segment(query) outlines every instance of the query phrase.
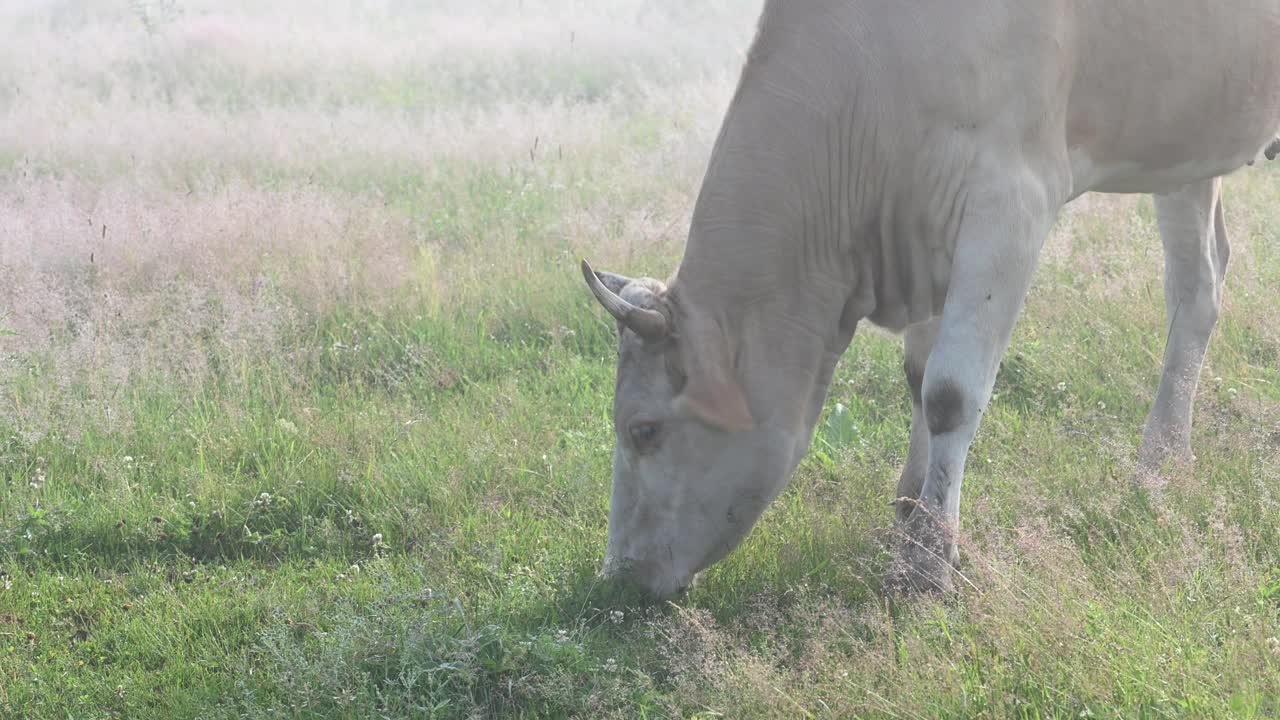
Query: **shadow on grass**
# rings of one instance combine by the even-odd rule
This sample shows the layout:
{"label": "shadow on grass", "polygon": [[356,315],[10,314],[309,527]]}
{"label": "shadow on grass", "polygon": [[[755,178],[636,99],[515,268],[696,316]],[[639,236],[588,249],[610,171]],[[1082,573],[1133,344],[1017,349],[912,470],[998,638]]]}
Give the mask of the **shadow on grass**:
{"label": "shadow on grass", "polygon": [[87,565],[103,570],[122,571],[135,564],[223,564],[241,560],[271,565],[279,562],[330,559],[348,563],[362,561],[376,554],[371,531],[358,520],[340,515],[318,517],[288,509],[233,512],[182,513],[165,517],[130,517],[84,524],[75,522],[68,511],[32,508],[0,531],[0,552],[31,568],[70,569]]}

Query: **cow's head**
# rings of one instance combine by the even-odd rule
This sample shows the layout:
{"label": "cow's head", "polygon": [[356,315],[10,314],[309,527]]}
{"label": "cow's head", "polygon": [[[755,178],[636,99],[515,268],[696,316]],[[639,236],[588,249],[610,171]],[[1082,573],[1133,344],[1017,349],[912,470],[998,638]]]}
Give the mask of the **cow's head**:
{"label": "cow's head", "polygon": [[753,414],[753,403],[769,402],[769,396],[747,391],[741,353],[711,319],[658,280],[596,272],[584,261],[581,268],[594,295],[618,322],[620,337],[613,413],[615,442],[605,575],[626,577],[661,598],[687,587],[699,572],[720,559],[741,542],[772,498],[782,489],[809,439],[803,422],[774,424],[776,414],[763,407]]}

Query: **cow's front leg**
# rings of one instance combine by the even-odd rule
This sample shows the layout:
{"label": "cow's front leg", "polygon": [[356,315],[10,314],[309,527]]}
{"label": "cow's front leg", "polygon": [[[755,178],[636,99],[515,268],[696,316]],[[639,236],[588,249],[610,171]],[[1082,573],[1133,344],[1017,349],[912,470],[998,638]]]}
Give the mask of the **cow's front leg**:
{"label": "cow's front leg", "polygon": [[907,458],[897,485],[895,505],[897,519],[900,524],[908,520],[919,498],[927,473],[929,457],[929,432],[923,408],[923,382],[928,359],[938,331],[939,317],[911,326],[904,331],[904,371],[912,401],[912,414]]}
{"label": "cow's front leg", "polygon": [[954,542],[959,524],[960,491],[967,453],[989,399],[996,374],[1031,280],[1038,255],[1057,208],[1038,187],[1029,186],[975,200],[971,194],[957,239],[947,298],[935,341],[925,369],[922,386],[923,413],[928,433],[928,460],[921,496],[902,525],[902,546],[891,585],[902,590],[950,590],[959,555]]}
{"label": "cow's front leg", "polygon": [[1155,472],[1166,459],[1190,460],[1190,439],[1194,397],[1211,333],[1216,323],[1222,298],[1229,248],[1220,196],[1221,180],[1213,179],[1192,184],[1171,194],[1153,196],[1164,248],[1165,262],[1165,295],[1169,329],[1160,385],[1147,419],[1139,452],[1140,465],[1144,471]]}

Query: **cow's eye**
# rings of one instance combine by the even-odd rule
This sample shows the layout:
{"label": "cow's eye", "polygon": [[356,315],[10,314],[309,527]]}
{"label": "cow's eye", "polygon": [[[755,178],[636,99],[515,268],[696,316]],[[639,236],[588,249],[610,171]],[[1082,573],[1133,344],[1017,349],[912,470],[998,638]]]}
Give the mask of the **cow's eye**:
{"label": "cow's eye", "polygon": [[656,445],[659,434],[660,428],[659,424],[655,422],[637,422],[631,424],[628,430],[632,441],[635,447],[640,450],[645,450],[650,449]]}

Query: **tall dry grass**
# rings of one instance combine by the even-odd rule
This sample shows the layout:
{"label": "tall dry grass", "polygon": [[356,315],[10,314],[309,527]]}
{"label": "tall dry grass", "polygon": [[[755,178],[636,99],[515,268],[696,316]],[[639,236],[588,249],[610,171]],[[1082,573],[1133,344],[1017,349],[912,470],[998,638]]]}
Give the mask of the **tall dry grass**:
{"label": "tall dry grass", "polygon": [[[211,353],[289,353],[290,339],[310,319],[352,305],[382,307],[408,289],[447,304],[454,290],[503,271],[518,218],[506,226],[469,206],[504,204],[538,184],[540,224],[569,248],[586,244],[620,247],[677,237],[678,214],[732,81],[735,61],[755,16],[751,3],[482,3],[337,3],[103,2],[7,3],[0,10],[0,324],[15,333],[2,337],[6,373],[20,375],[38,363],[45,381],[63,388],[91,382],[105,395],[137,374],[170,375],[197,386],[207,375]],[[617,193],[651,192],[651,211],[615,218]]]}

